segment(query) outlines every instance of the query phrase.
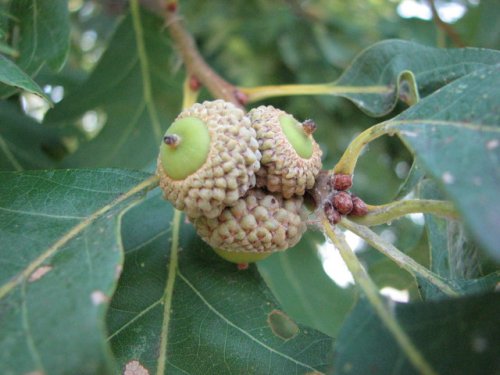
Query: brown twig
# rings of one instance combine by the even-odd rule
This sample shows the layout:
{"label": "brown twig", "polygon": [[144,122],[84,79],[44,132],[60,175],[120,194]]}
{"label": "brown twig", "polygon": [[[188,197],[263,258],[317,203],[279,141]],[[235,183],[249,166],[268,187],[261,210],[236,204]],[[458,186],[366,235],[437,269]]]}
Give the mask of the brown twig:
{"label": "brown twig", "polygon": [[457,47],[465,47],[465,43],[464,43],[459,35],[452,26],[445,22],[441,19],[437,10],[434,0],[427,0],[432,12],[434,22],[435,22],[436,26],[446,33]]}
{"label": "brown twig", "polygon": [[233,85],[225,80],[210,67],[201,55],[196,45],[194,38],[185,27],[182,18],[179,14],[177,9],[174,10],[167,8],[164,13],[165,20],[172,39],[180,54],[185,65],[189,75],[195,76],[208,90],[214,97],[223,99],[241,107],[246,104],[246,96]]}

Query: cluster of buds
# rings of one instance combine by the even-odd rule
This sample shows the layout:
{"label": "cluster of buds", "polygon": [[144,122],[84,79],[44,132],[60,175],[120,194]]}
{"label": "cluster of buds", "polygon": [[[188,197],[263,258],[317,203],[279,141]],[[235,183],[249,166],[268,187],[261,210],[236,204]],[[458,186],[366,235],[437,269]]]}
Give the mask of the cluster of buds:
{"label": "cluster of buds", "polygon": [[358,197],[348,191],[352,186],[352,175],[341,174],[337,174],[332,176],[329,182],[331,191],[324,202],[323,207],[325,215],[332,225],[336,224],[341,221],[343,215],[360,216],[365,216],[368,212],[367,205]]}

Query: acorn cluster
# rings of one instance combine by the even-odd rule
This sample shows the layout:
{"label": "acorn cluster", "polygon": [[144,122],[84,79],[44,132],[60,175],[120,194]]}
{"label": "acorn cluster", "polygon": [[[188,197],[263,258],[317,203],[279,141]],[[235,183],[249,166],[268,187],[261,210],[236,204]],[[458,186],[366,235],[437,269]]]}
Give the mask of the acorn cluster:
{"label": "acorn cluster", "polygon": [[321,150],[312,137],[316,125],[310,120],[300,123],[292,116],[271,106],[263,106],[253,109],[247,114],[232,104],[221,100],[215,100],[196,104],[182,112],[171,125],[164,136],[158,157],[157,172],[164,195],[177,209],[184,211],[202,239],[206,242],[223,258],[236,263],[247,263],[262,259],[277,251],[285,250],[298,242],[305,231],[307,215],[303,202],[303,197],[307,189],[311,189],[321,168]]}

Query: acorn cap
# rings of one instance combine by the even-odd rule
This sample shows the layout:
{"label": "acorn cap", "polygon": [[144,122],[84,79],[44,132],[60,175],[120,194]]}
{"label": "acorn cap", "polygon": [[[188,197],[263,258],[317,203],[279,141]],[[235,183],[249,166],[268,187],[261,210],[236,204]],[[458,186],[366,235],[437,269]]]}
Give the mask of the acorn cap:
{"label": "acorn cap", "polygon": [[217,217],[224,208],[234,205],[256,182],[255,172],[260,168],[260,154],[255,132],[243,111],[232,104],[221,99],[196,105],[182,111],[166,132],[162,143],[157,161],[157,173],[160,178],[160,186],[164,192],[164,196],[179,210],[184,210],[189,217],[196,218],[202,215],[210,218]]}
{"label": "acorn cap", "polygon": [[257,187],[266,187],[270,192],[281,192],[284,198],[289,198],[293,195],[303,195],[306,189],[311,189],[314,185],[315,179],[321,168],[321,150],[311,135],[315,128],[315,123],[307,119],[302,125],[293,116],[271,106],[260,106],[250,111],[248,115],[257,134],[257,138],[262,155],[261,168],[257,173]]}
{"label": "acorn cap", "polygon": [[286,200],[279,194],[268,193],[257,188],[251,190],[232,207],[224,209],[218,217],[210,219],[205,217],[201,217],[191,220],[202,239],[210,245],[219,255],[228,260],[237,263],[245,263],[260,260],[274,252],[286,250],[297,243],[306,229],[306,211],[303,207],[303,198],[298,196]]}

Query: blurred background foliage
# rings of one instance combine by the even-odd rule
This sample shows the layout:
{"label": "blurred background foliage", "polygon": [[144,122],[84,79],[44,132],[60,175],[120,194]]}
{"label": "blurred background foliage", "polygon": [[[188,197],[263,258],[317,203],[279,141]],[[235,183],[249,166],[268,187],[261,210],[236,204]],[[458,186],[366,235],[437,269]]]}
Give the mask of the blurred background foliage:
{"label": "blurred background foliage", "polygon": [[[427,1],[407,0],[398,1],[366,0],[290,0],[276,1],[252,0],[230,2],[185,0],[180,3],[182,15],[208,63],[225,78],[239,86],[251,86],[293,83],[322,83],[336,80],[357,54],[370,45],[384,39],[399,38],[414,41],[428,46],[453,47],[452,43],[433,21]],[[36,121],[51,128],[44,136],[43,151],[56,159],[52,164],[40,157],[40,167],[51,165],[57,167],[100,166],[98,162],[81,156],[65,158],[101,133],[106,117],[97,111],[71,117],[71,105],[59,109],[57,103],[68,97],[77,105],[105,79],[112,81],[109,69],[86,85],[84,90],[79,89],[91,75],[118,26],[128,11],[128,2],[124,0],[68,0],[71,23],[70,52],[62,71],[56,72],[44,65],[36,75],[36,81],[56,104],[54,114],[42,99],[31,94],[11,95],[2,116],[10,122],[23,122],[32,127]],[[324,168],[332,168],[351,140],[364,129],[382,120],[368,117],[346,99],[327,96],[270,98],[266,103],[282,108],[300,119],[313,118],[318,125],[317,137],[324,154]],[[370,144],[359,164],[355,178],[355,192],[371,204],[380,204],[393,200],[411,168],[412,156],[396,138],[386,137]],[[441,18],[451,23],[466,46],[493,48],[500,46],[500,27],[495,16],[500,12],[499,3],[494,0],[435,1]],[[162,56],[154,65],[164,89],[155,96],[164,130],[179,111],[183,72],[178,54],[171,53]],[[422,215],[413,215],[390,225],[375,228],[382,236],[424,263],[428,259]],[[361,242],[353,240],[379,287],[389,286],[398,289],[409,289],[412,296],[418,296],[414,279],[380,254],[370,251]],[[8,23],[14,21],[7,9],[7,0],[0,2],[0,29],[7,30]],[[119,166],[137,168],[136,155],[121,156],[122,161]],[[0,46],[7,55],[8,42],[13,36],[3,32],[0,36]],[[166,29],[162,26],[159,30],[162,43],[170,44]],[[155,151],[150,149],[151,160],[141,168],[152,171]],[[123,62],[110,59],[119,72]],[[399,105],[387,118],[404,109],[404,105]],[[21,121],[26,114],[36,120]],[[210,96],[203,90],[202,99]]]}

